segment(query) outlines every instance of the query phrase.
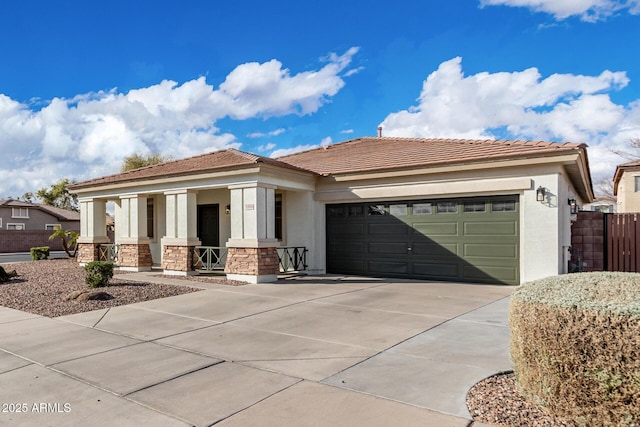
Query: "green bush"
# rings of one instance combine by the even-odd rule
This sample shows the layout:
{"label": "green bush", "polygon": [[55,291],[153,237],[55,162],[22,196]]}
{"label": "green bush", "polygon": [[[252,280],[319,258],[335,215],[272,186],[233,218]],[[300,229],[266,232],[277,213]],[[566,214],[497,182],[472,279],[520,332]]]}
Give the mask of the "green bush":
{"label": "green bush", "polygon": [[518,384],[528,397],[541,404],[553,415],[572,420],[580,426],[640,426],[640,274],[601,272],[563,275],[540,280],[523,285],[512,296],[510,309],[511,357]]}
{"label": "green bush", "polygon": [[101,287],[108,286],[108,282],[113,276],[113,264],[109,262],[99,261],[88,262],[85,266],[86,274],[85,280],[88,285],[93,288],[97,287]]}
{"label": "green bush", "polygon": [[48,259],[50,253],[50,249],[47,245],[42,247],[34,247],[30,248],[31,259],[35,261],[44,259]]}

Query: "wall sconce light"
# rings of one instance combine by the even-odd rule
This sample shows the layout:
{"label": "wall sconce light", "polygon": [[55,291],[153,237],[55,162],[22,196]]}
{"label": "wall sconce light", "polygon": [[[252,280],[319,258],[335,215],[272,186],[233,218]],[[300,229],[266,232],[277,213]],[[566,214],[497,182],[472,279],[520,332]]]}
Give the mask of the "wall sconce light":
{"label": "wall sconce light", "polygon": [[536,201],[541,202],[545,202],[546,190],[544,187],[541,186],[540,185],[536,191]]}
{"label": "wall sconce light", "polygon": [[231,205],[226,205],[225,209],[225,213],[228,215],[230,214],[231,210]]}
{"label": "wall sconce light", "polygon": [[572,214],[576,214],[578,211],[578,206],[575,198],[571,198],[567,200],[570,207],[570,213]]}

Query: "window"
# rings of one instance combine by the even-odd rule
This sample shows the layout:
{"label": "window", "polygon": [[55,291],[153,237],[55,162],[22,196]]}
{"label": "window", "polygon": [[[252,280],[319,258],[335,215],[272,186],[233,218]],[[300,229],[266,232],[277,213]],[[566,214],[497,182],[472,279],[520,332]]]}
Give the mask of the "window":
{"label": "window", "polygon": [[492,203],[492,211],[495,212],[511,212],[516,211],[516,202],[512,200],[510,201],[496,201]]}
{"label": "window", "polygon": [[640,192],[640,176],[634,176],[634,191],[636,192]]}
{"label": "window", "polygon": [[55,231],[56,230],[61,229],[61,225],[59,224],[46,224],[45,226],[45,230],[51,231]]}
{"label": "window", "polygon": [[369,205],[368,208],[368,215],[371,216],[375,216],[386,215],[385,206],[386,205]]}
{"label": "window", "polygon": [[275,238],[280,241],[284,240],[283,239],[283,201],[282,194],[275,194]]}
{"label": "window", "polygon": [[431,203],[414,203],[413,206],[413,215],[422,215],[431,214],[432,212],[432,207]]}
{"label": "window", "polygon": [[2,218],[0,218],[0,228],[2,228]]}
{"label": "window", "polygon": [[147,198],[147,237],[151,238],[152,240],[154,237],[154,230],[155,226],[154,215],[154,199],[152,198]]}
{"label": "window", "polygon": [[476,212],[474,213],[481,212],[485,212],[485,203],[483,202],[465,202],[464,205],[464,212]]}
{"label": "window", "polygon": [[406,204],[393,204],[389,206],[389,213],[394,216],[404,216],[408,215],[408,205]]}
{"label": "window", "polygon": [[12,210],[12,218],[29,218],[28,209],[29,208],[19,208],[13,207]]}
{"label": "window", "polygon": [[8,230],[25,230],[25,224],[23,223],[7,223],[6,228]]}
{"label": "window", "polygon": [[345,215],[345,208],[341,206],[329,206],[327,209],[327,215],[330,217],[341,217]]}
{"label": "window", "polygon": [[361,205],[353,205],[348,207],[348,216],[364,216],[364,207]]}
{"label": "window", "polygon": [[454,202],[438,202],[436,205],[437,209],[436,210],[437,213],[456,213],[457,211],[457,204]]}

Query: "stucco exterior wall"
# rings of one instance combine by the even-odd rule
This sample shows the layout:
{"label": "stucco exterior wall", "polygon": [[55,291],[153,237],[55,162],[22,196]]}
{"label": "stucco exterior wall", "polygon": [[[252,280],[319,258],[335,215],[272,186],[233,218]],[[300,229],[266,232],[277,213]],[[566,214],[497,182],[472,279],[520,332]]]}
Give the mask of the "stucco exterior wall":
{"label": "stucco exterior wall", "polygon": [[326,273],[325,252],[325,237],[324,204],[314,200],[312,192],[289,191],[284,194],[283,200],[284,212],[284,240],[282,246],[298,247],[303,246],[309,250],[307,256],[308,274],[322,274]]}
{"label": "stucco exterior wall", "polygon": [[617,212],[619,213],[640,212],[640,192],[635,192],[635,177],[640,175],[640,171],[625,171],[622,176],[618,184],[617,197]]}

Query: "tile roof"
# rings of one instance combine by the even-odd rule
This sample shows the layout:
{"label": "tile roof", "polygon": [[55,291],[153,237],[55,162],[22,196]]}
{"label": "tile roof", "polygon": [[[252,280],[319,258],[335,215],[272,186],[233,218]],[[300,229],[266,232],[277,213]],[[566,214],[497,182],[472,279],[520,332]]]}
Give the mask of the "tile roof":
{"label": "tile roof", "polygon": [[586,147],[586,144],[531,141],[482,140],[379,137],[364,137],[315,149],[276,158],[277,160],[324,175],[429,166],[452,164],[460,164],[481,161],[528,157],[538,157],[554,153],[571,152]]}
{"label": "tile roof", "polygon": [[73,189],[114,183],[152,179],[157,179],[174,176],[180,176],[249,167],[262,163],[296,170],[300,168],[270,158],[244,152],[234,149],[226,149],[196,156],[153,165],[129,171],[69,185],[68,189]]}
{"label": "tile roof", "polygon": [[432,166],[514,158],[537,157],[557,153],[571,152],[586,147],[586,144],[525,141],[449,139],[379,137],[364,137],[281,157],[274,159],[240,151],[235,149],[228,149],[159,164],[69,185],[70,190],[126,182],[157,179],[174,176],[182,176],[203,173],[246,168],[259,164],[266,164],[323,175]]}

